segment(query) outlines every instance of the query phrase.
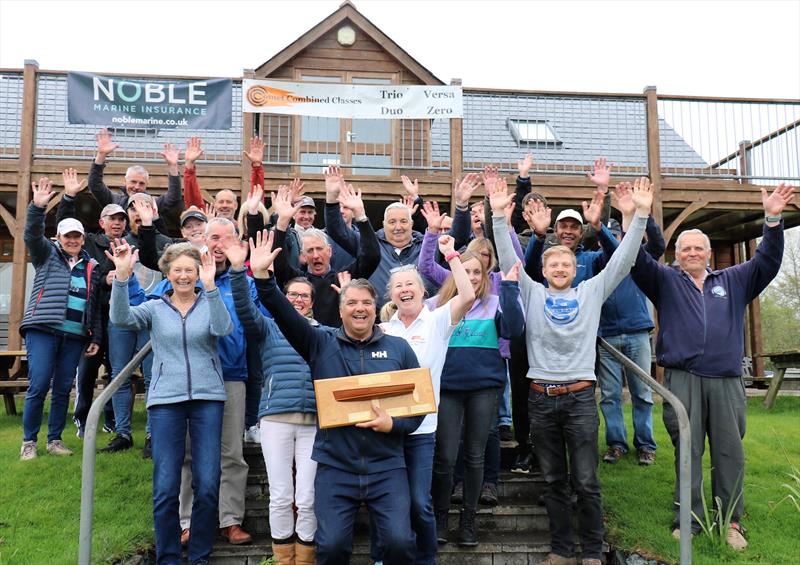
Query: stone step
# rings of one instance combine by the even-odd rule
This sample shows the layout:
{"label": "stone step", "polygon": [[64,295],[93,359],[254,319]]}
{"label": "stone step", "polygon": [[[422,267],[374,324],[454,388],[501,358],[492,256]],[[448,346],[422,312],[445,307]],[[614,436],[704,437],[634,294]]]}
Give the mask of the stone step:
{"label": "stone step", "polygon": [[[441,565],[531,565],[544,557],[550,550],[548,534],[528,533],[487,532],[479,534],[479,546],[472,548],[460,548],[454,542],[439,547],[437,562]],[[271,555],[271,546],[269,538],[262,536],[256,536],[253,544],[246,546],[233,546],[221,541],[216,544],[211,559],[212,565],[259,565]],[[369,554],[369,540],[364,536],[357,535],[354,543],[353,554],[350,563],[354,565],[372,565]]]}

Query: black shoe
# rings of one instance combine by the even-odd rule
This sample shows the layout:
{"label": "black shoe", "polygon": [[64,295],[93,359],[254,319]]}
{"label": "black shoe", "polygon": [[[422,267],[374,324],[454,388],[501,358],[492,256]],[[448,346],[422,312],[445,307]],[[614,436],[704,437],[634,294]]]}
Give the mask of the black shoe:
{"label": "black shoe", "polygon": [[107,447],[99,450],[100,452],[105,453],[111,453],[128,450],[133,446],[133,442],[132,437],[129,437],[121,435],[116,435],[109,443]]}
{"label": "black shoe", "polygon": [[473,510],[462,509],[459,522],[458,545],[461,546],[473,547],[478,545],[478,541],[475,529],[475,511]]}
{"label": "black shoe", "polygon": [[480,494],[479,501],[482,504],[490,506],[496,506],[498,503],[497,489],[495,484],[489,483],[484,483]]}
{"label": "black shoe", "polygon": [[443,545],[448,543],[447,535],[448,533],[448,510],[443,511],[435,511],[435,512],[437,543]]}
{"label": "black shoe", "polygon": [[152,459],[152,443],[151,436],[148,434],[145,438],[142,453],[142,457],[145,459]]}
{"label": "black shoe", "polygon": [[530,474],[533,468],[533,454],[529,451],[527,449],[525,453],[520,453],[516,458],[510,469],[512,473],[525,474]]}
{"label": "black shoe", "polygon": [[509,442],[514,441],[514,437],[510,426],[506,425],[499,425],[499,438],[501,442]]}
{"label": "black shoe", "polygon": [[452,504],[459,505],[463,503],[463,492],[464,486],[463,482],[459,482],[455,484],[450,500]]}

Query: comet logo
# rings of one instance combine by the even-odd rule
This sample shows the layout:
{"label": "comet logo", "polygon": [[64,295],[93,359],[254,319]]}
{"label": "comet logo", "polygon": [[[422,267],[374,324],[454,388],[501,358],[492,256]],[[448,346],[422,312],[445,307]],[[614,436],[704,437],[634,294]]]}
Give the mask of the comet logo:
{"label": "comet logo", "polygon": [[311,96],[295,96],[292,91],[275,88],[263,85],[254,85],[247,88],[246,97],[248,103],[255,107],[287,107],[296,104],[325,102],[325,100]]}

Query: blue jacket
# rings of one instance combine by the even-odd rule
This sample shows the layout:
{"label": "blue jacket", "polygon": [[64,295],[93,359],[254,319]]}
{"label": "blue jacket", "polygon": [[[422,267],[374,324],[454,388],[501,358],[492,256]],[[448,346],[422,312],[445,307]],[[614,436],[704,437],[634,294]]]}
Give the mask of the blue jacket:
{"label": "blue jacket", "polygon": [[[629,274],[607,299],[602,308],[598,334],[602,337],[618,336],[622,334],[653,330],[654,326],[644,294],[638,287]],[[645,252],[658,261],[667,246],[662,233],[652,216],[649,215],[646,229],[647,243],[642,246]],[[600,259],[604,266],[606,262],[604,257]]]}
{"label": "blue jacket", "polygon": [[[312,326],[290,304],[272,278],[255,280],[259,298],[272,314],[277,325],[288,341],[310,366],[313,379],[321,379],[406,369],[419,367],[416,356],[408,343],[402,338],[386,335],[375,325],[371,338],[360,343],[348,337],[342,328],[336,329]],[[367,429],[349,426],[317,430],[312,457],[316,462],[356,474],[369,474],[405,467],[404,448],[404,437],[420,426],[423,416],[394,418],[392,430],[386,434]]]}
{"label": "blue jacket", "polygon": [[719,270],[709,270],[701,292],[686,271],[660,264],[641,249],[632,273],[634,281],[656,307],[659,317],[659,329],[656,347],[657,363],[663,367],[680,369],[705,377],[739,377],[742,373],[743,341],[743,322],[746,306],[762,292],[778,273],[782,260],[784,240],[782,223],[772,228],[764,226],[763,237],[753,258],[743,263]]}
{"label": "blue jacket", "polygon": [[[246,381],[248,377],[245,331],[236,314],[231,285],[230,269],[216,275],[215,282],[219,290],[221,298],[231,318],[233,325],[232,331],[217,341],[217,345],[219,357],[221,362],[222,374],[225,381]],[[171,283],[165,278],[158,284],[148,296],[149,299],[160,298],[168,291],[172,289]],[[254,304],[259,305],[254,283],[249,278],[251,300]],[[201,289],[199,280],[197,286]]]}
{"label": "blue jacket", "polygon": [[293,413],[316,413],[315,394],[309,366],[288,342],[278,328],[274,320],[262,314],[253,302],[251,292],[254,288],[252,279],[246,276],[246,269],[238,270],[232,268],[229,272],[237,316],[248,335],[253,337],[258,346],[264,378],[258,414],[259,418],[270,414]]}
{"label": "blue jacket", "polygon": [[[571,286],[576,287],[583,281],[591,278],[601,271],[603,267],[608,261],[616,248],[618,243],[608,228],[604,224],[598,235],[598,239],[601,245],[601,250],[593,251],[586,251],[581,244],[575,249],[576,261],[576,275]],[[525,252],[525,272],[535,281],[547,285],[542,273],[542,267],[541,258],[544,251],[545,239],[534,236],[530,240]]]}
{"label": "blue jacket", "polygon": [[138,306],[129,306],[128,283],[114,280],[112,286],[110,318],[114,325],[124,329],[149,331],[153,350],[153,374],[147,400],[147,407],[196,400],[226,401],[226,395],[217,352],[217,339],[230,333],[233,327],[230,316],[221,299],[219,289],[208,292],[200,291],[196,301],[184,317],[165,297],[145,302]]}

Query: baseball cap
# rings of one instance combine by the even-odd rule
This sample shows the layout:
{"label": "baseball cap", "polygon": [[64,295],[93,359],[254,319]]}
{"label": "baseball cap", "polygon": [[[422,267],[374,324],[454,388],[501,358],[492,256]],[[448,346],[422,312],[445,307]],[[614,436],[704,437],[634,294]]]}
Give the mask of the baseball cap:
{"label": "baseball cap", "polygon": [[84,227],[81,222],[76,219],[72,218],[67,218],[60,221],[57,226],[57,235],[63,235],[74,232],[78,232],[83,235],[85,235]]}
{"label": "baseball cap", "polygon": [[100,218],[109,217],[118,214],[126,215],[125,211],[122,207],[117,204],[112,203],[105,206],[101,211]]}
{"label": "baseball cap", "polygon": [[556,223],[562,220],[567,219],[573,219],[577,221],[581,224],[583,224],[583,219],[579,212],[573,209],[566,209],[559,213],[556,219]]}
{"label": "baseball cap", "polygon": [[622,236],[622,229],[618,221],[612,218],[609,221],[607,226],[611,233],[615,235]]}
{"label": "baseball cap", "polygon": [[128,201],[127,207],[130,208],[136,200],[140,200],[148,204],[152,204],[153,200],[150,195],[142,192],[143,193],[137,193],[130,197]]}
{"label": "baseball cap", "polygon": [[295,205],[299,204],[301,208],[302,207],[311,207],[316,208],[316,205],[314,201],[311,197],[305,196],[300,199],[293,204]]}
{"label": "baseball cap", "polygon": [[208,221],[207,216],[195,206],[191,206],[181,214],[180,219],[180,226],[182,227],[186,220],[193,218],[207,223]]}

